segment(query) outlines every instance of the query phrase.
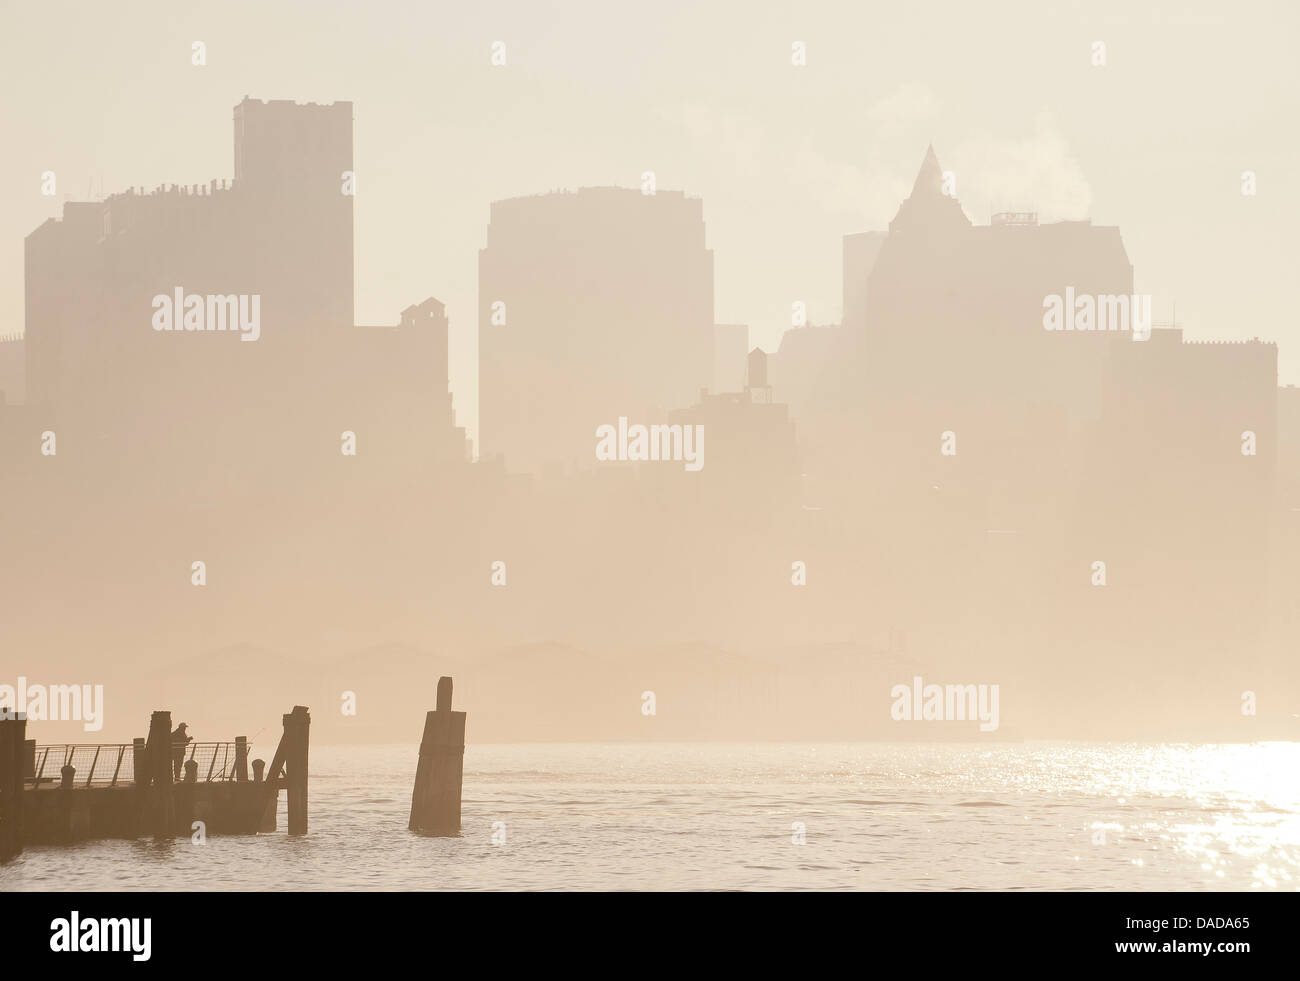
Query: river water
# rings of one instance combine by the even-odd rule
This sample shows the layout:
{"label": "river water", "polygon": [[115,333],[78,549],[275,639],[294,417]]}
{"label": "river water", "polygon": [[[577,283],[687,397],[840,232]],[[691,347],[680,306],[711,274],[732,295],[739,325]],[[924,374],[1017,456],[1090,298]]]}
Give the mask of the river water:
{"label": "river water", "polygon": [[471,745],[466,750],[462,836],[426,839],[406,831],[417,751],[415,746],[314,746],[311,751],[310,834],[287,837],[282,793],[278,834],[252,837],[91,842],[67,848],[33,847],[0,870],[0,888],[23,890],[310,890],[553,889],[954,890],[1295,890],[1300,887],[1300,743],[1194,745],[1027,742],[986,744],[629,744]]}

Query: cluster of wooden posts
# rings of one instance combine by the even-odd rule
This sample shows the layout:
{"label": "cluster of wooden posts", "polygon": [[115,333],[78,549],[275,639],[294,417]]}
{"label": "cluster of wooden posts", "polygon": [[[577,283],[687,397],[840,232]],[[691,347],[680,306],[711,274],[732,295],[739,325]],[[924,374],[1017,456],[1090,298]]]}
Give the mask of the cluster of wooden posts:
{"label": "cluster of wooden posts", "polygon": [[[78,784],[76,769],[68,762],[61,767],[57,780],[36,771],[37,743],[27,738],[27,719],[0,706],[0,862],[16,856],[26,844],[64,844],[87,838],[190,835],[201,824],[204,834],[250,834],[275,831],[280,788],[286,789],[288,833],[304,834],[308,832],[309,710],[301,705],[283,716],[283,734],[268,768],[261,759],[253,760],[250,780],[247,737],[235,738],[232,764],[214,775],[215,754],[204,775],[193,758],[183,764],[184,777],[178,775],[169,711],[153,712],[147,738],[136,738],[130,748],[134,779],[119,783],[118,776],[127,747],[118,747],[110,785],[92,785],[94,770]],[[428,711],[420,747],[408,828],[415,833],[456,836],[460,830],[462,778],[466,713],[451,711],[452,678],[439,679],[435,711]],[[42,769],[50,756],[48,748],[42,760]]]}

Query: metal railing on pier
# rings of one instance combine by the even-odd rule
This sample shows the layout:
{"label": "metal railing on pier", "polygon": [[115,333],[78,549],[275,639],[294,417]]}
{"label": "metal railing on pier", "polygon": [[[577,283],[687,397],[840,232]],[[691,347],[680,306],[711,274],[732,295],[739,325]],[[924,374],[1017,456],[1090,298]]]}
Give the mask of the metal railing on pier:
{"label": "metal railing on pier", "polygon": [[[53,744],[35,746],[34,785],[59,784],[62,778],[62,767],[70,765],[74,768],[73,787],[112,787],[133,784],[135,780],[135,757],[133,744]],[[186,762],[195,761],[197,780],[201,782],[222,782],[234,779],[236,755],[234,742],[196,742],[174,747],[174,781],[183,781]]]}

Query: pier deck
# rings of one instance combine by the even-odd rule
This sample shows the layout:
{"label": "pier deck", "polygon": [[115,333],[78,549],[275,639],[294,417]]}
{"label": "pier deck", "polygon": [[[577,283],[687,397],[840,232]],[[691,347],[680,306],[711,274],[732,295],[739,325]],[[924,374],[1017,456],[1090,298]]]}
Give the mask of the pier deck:
{"label": "pier deck", "polygon": [[287,791],[289,834],[307,832],[309,713],[306,707],[298,706],[283,716],[284,731],[269,769],[261,759],[254,760],[249,778],[249,741],[243,736],[227,743],[172,742],[171,713],[153,712],[148,738],[137,738],[130,744],[69,744],[39,745],[26,737],[27,719],[0,712],[0,861],[16,855],[25,844],[67,844],[90,838],[134,838],[144,835],[251,834],[276,831],[279,790]]}

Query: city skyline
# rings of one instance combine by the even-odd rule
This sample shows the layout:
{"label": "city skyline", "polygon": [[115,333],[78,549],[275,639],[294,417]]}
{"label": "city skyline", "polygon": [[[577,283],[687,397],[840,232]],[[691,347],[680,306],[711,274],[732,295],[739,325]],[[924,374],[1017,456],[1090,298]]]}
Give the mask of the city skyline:
{"label": "city skyline", "polygon": [[[620,671],[661,670],[694,644],[706,676],[678,675],[678,685],[720,685],[724,694],[682,696],[718,726],[744,726],[780,636],[810,652],[846,644],[859,655],[782,683],[789,724],[876,733],[884,718],[855,718],[856,694],[832,713],[812,692],[843,674],[843,692],[885,693],[882,669],[929,675],[948,669],[1009,677],[1001,713],[1013,732],[1128,731],[1119,716],[1087,717],[1112,696],[1104,682],[1074,677],[1082,657],[1143,658],[1134,671],[1159,674],[1170,655],[1229,676],[1244,669],[1273,677],[1268,726],[1284,724],[1285,637],[1297,617],[1291,496],[1300,483],[1300,389],[1278,387],[1274,342],[1188,343],[1181,328],[1154,323],[1118,227],[1014,212],[972,223],[931,144],[885,231],[843,236],[844,294],[857,312],[848,324],[795,327],[774,354],[737,345],[742,326],[711,322],[712,270],[699,201],[675,192],[605,188],[498,202],[481,261],[480,329],[502,378],[482,387],[492,457],[472,464],[449,374],[447,309],[437,297],[405,305],[394,327],[357,326],[352,311],[351,106],[244,98],[233,109],[237,180],[119,192],[98,203],[73,203],[26,237],[28,404],[0,409],[11,512],[57,518],[66,553],[33,551],[6,572],[5,595],[31,601],[11,619],[12,640],[76,664],[66,629],[90,630],[102,644],[181,645],[179,652],[316,649],[321,664],[368,650],[451,647],[488,666],[531,644],[553,652],[557,680],[592,646],[625,653]],[[42,621],[42,582],[91,583],[119,563],[134,600],[54,631]],[[1184,691],[1137,729],[1230,731],[1232,715],[1216,688]],[[175,546],[220,555],[222,612],[174,593],[187,579],[166,574]],[[609,697],[596,685],[567,724],[608,726]],[[1070,716],[1042,701],[1066,676],[1086,694]],[[158,589],[174,598],[159,623],[140,623],[136,606]],[[529,697],[506,673],[490,683],[517,710]],[[296,543],[276,559],[261,554],[266,540]],[[91,507],[80,489],[112,472]],[[676,616],[648,620],[641,596]],[[1179,608],[1200,592],[1208,598],[1191,617]],[[708,389],[721,377],[741,380],[733,392]],[[1222,644],[1239,648],[1230,666],[1218,663]],[[713,721],[710,697],[733,707]],[[207,585],[205,558],[188,587]],[[1038,608],[1014,613],[1023,594]]]}
{"label": "city skyline", "polygon": [[[839,321],[817,319],[807,312],[807,301],[797,300],[793,302],[802,308],[802,321],[780,329],[769,348],[753,342],[754,327],[747,323],[738,325],[747,334],[746,354],[756,346],[779,358],[782,346],[795,332],[805,332],[810,328],[838,328],[860,321],[863,300],[856,292],[864,280],[861,274],[854,279],[852,272],[868,273],[886,232],[882,231],[847,232],[842,236],[843,260],[840,288],[842,296]],[[637,196],[670,200],[679,199],[699,211],[704,201],[681,190],[666,188],[659,192],[653,173],[647,175],[651,191],[647,196],[645,179],[639,187],[581,187],[537,192],[491,202],[490,214],[502,208],[515,213],[522,207],[534,208],[556,199],[561,202],[590,200],[593,195],[626,194],[629,200]],[[0,336],[0,393],[9,391],[8,400],[12,403],[24,401],[28,383],[23,367],[27,358],[24,332]],[[488,255],[491,241],[491,222],[490,217],[485,229],[485,245],[480,251],[480,270],[477,303],[476,333],[480,339],[475,348],[481,348],[481,336],[491,332],[494,299],[492,287],[483,285],[483,256]],[[736,378],[735,366],[717,365],[716,358],[726,344],[723,333],[730,325],[715,318],[709,328],[713,333],[706,343],[711,345],[714,359],[713,370],[705,373],[705,382],[697,387],[720,395],[727,390],[716,387],[718,377]],[[234,185],[234,178],[215,177],[202,183],[189,185],[166,182],[148,190],[148,196],[162,193],[203,195],[226,190]],[[67,216],[69,204],[74,208],[94,207],[113,200],[128,202],[146,190],[130,185],[105,197],[80,201],[65,192],[61,204],[62,213],[55,220]],[[318,105],[288,99],[252,100],[246,98],[236,109],[235,173],[245,166],[240,148],[240,110],[243,105],[266,106]],[[336,166],[348,174],[347,182],[354,188],[339,198],[352,205],[356,180],[352,166],[353,140],[349,124],[346,151],[341,148]],[[330,315],[336,325],[359,323],[349,289],[345,294],[340,294],[335,313]],[[956,191],[956,172],[944,171],[944,175],[954,183],[953,193],[943,195],[952,202],[954,214],[962,214],[964,220],[975,226],[982,224],[969,218]],[[475,369],[464,389],[481,397],[483,362],[483,352],[479,349]],[[1185,333],[1184,322],[1172,307],[1169,321],[1155,317],[1155,323],[1161,330],[1175,330],[1181,336]],[[1216,336],[1187,340],[1192,343],[1215,343],[1248,342],[1261,340],[1260,334],[1230,338]],[[1026,217],[1038,225],[1040,216],[1036,213],[1005,212],[991,215],[986,227],[1010,218]],[[479,421],[480,403],[477,399],[468,403],[462,398],[459,418]],[[714,287],[713,262],[714,250],[708,247],[707,226],[704,227],[704,246],[709,259],[709,293],[711,298]],[[332,285],[348,279],[355,281],[356,276],[341,276],[343,257],[337,256],[336,270],[328,275]],[[481,436],[476,439],[471,424],[465,423],[465,427],[475,459],[481,452]],[[931,143],[921,169],[938,167],[934,147]],[[660,398],[659,409],[684,408],[689,400],[679,398],[680,405]],[[297,313],[306,321],[312,320],[311,304],[300,304]],[[1280,349],[1278,361],[1280,378],[1281,367],[1287,360]],[[352,102],[329,104],[351,110]],[[1290,389],[1297,387],[1280,379],[1280,386]],[[448,362],[448,382],[452,385],[451,366]],[[300,288],[306,290],[312,289],[305,279]],[[734,359],[738,352],[733,348],[728,352]],[[343,311],[349,307],[354,312],[349,316]],[[1089,218],[1083,218],[1083,224],[1093,224]],[[736,385],[730,391],[739,391],[742,385]],[[351,240],[351,222],[347,239]],[[318,172],[316,180],[324,179]],[[322,186],[330,185],[326,178]]]}
{"label": "city skyline", "polygon": [[[977,222],[1008,209],[1122,225],[1139,274],[1138,290],[1153,297],[1157,322],[1177,318],[1195,339],[1269,337],[1278,340],[1282,384],[1300,383],[1300,351],[1286,322],[1264,328],[1300,255],[1283,218],[1300,207],[1286,173],[1292,155],[1285,129],[1267,126],[1296,107],[1296,71],[1278,30],[1263,38],[1205,3],[1140,17],[1120,4],[1064,13],[1065,30],[1044,31],[1062,15],[1028,4],[995,25],[967,11],[945,11],[945,31],[931,31],[919,12],[866,13],[832,6],[795,17],[744,17],[731,5],[661,7],[650,31],[609,31],[608,15],[586,3],[546,14],[511,8],[507,66],[492,67],[489,47],[501,32],[487,13],[403,12],[381,22],[351,15],[342,3],[295,18],[292,7],[229,8],[220,21],[163,7],[123,28],[105,11],[75,11],[85,30],[48,49],[41,33],[6,53],[7,68],[42,79],[49,64],[82,65],[170,80],[150,88],[158,117],[178,121],[184,141],[101,101],[114,85],[40,107],[11,106],[16,153],[0,164],[11,228],[0,260],[0,335],[21,329],[20,238],[70,195],[83,199],[89,177],[104,189],[200,182],[232,173],[220,120],[244,92],[324,102],[351,97],[358,107],[357,323],[383,323],[415,297],[439,296],[451,318],[451,378],[465,427],[478,446],[476,250],[483,246],[490,202],[562,187],[637,185],[644,171],[704,202],[709,246],[718,256],[716,321],[750,325],[750,344],[774,353],[789,325],[789,302],[804,298],[813,324],[840,323],[840,238],[886,224],[914,176],[918,150],[932,141],[958,176],[958,195]],[[320,46],[346,35],[353,64],[379,68],[342,91],[308,51],[291,48],[258,58],[289,25]],[[523,109],[544,96],[612,123],[603,137]],[[427,241],[425,254],[394,248],[411,213],[454,233]],[[1012,64],[999,68],[997,52],[1011,48],[1033,59],[1034,90],[1020,88]],[[93,145],[70,137],[80,119],[110,121]],[[1259,174],[1260,197],[1242,199],[1239,176],[1248,168]],[[39,196],[39,176],[46,169],[60,175],[57,200]],[[190,66],[190,44],[205,37],[211,53],[204,67]],[[794,38],[808,44],[808,65],[792,69],[788,52]],[[1098,69],[1088,60],[1095,40],[1109,40],[1109,63]],[[190,84],[177,86],[164,53],[173,46]],[[12,40],[25,20],[55,13],[19,6]],[[471,103],[436,98],[438,81],[446,91],[468,90]],[[1191,86],[1187,98],[1169,99],[1165,79]],[[417,65],[436,87],[407,87]],[[1237,137],[1221,141],[1216,125],[1230,116]],[[116,56],[104,60],[95,45],[109,37]],[[1264,5],[1285,22],[1296,14],[1284,5]],[[959,79],[980,76],[979,96]],[[478,126],[478,110],[490,110],[491,126]],[[889,45],[888,37],[916,38],[918,44]],[[647,99],[641,77],[663,95]],[[426,176],[434,160],[447,177]]]}

